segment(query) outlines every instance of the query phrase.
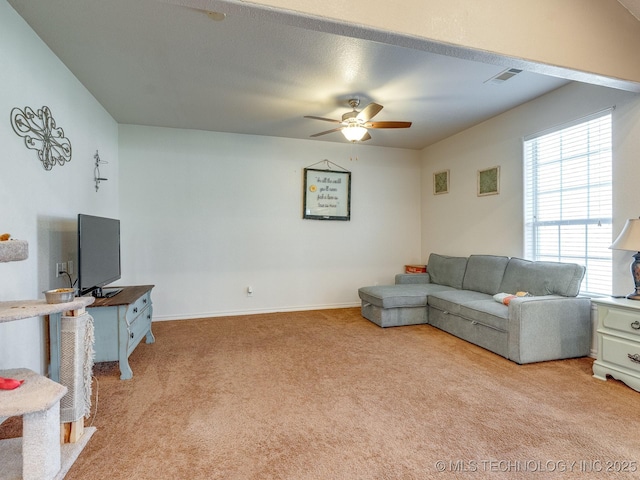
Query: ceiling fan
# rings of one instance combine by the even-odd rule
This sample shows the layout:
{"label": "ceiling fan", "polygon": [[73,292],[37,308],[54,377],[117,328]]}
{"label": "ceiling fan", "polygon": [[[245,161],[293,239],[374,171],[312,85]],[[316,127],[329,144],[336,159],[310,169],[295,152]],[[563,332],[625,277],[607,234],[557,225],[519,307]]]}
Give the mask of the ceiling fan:
{"label": "ceiling fan", "polygon": [[339,127],[311,135],[312,138],[339,131],[351,142],[364,141],[371,139],[367,129],[372,128],[409,128],[412,123],[399,121],[386,121],[374,122],[369,121],[382,110],[383,106],[376,103],[370,103],[359,112],[356,110],[360,103],[359,99],[351,99],[347,102],[353,110],[342,115],[342,120],[338,120],[315,116],[305,116],[304,118],[316,119],[341,124]]}

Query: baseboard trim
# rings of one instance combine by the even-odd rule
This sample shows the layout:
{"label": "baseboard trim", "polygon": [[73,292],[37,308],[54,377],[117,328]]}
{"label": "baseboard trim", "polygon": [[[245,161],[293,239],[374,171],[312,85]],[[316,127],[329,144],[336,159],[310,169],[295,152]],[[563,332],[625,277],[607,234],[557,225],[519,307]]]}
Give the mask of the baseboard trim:
{"label": "baseboard trim", "polygon": [[221,311],[204,313],[176,315],[156,316],[152,317],[154,322],[161,321],[186,320],[219,317],[236,316],[286,312],[321,310],[336,309],[360,307],[360,303],[350,303],[344,303],[325,305],[313,305],[285,307],[257,309],[243,310]]}

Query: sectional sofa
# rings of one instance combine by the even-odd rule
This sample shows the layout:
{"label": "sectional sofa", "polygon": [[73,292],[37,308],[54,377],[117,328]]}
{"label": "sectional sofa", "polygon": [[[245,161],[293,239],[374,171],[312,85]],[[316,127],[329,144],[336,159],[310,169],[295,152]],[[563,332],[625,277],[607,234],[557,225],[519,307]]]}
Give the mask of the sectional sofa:
{"label": "sectional sofa", "polygon": [[359,289],[362,316],[382,327],[418,324],[429,324],[520,364],[590,355],[591,342],[591,298],[578,296],[585,269],[582,265],[553,262],[536,262],[503,256],[483,255],[460,257],[431,254],[428,261],[428,274],[397,274],[394,285],[363,287]]}

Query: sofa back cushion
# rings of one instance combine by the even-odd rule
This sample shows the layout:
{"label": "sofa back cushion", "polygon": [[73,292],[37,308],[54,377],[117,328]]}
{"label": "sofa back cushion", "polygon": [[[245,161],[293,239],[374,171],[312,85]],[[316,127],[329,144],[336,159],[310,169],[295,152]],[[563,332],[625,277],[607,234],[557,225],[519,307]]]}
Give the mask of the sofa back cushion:
{"label": "sofa back cushion", "polygon": [[427,269],[431,282],[456,288],[461,290],[467,264],[467,257],[453,257],[431,253],[429,259]]}
{"label": "sofa back cushion", "polygon": [[516,258],[511,258],[508,263],[499,292],[513,293],[524,291],[534,295],[560,295],[570,297],[574,297],[578,295],[581,283],[585,273],[585,267],[575,264],[567,263],[536,261],[537,262]]}
{"label": "sofa back cushion", "polygon": [[492,295],[499,293],[506,267],[509,261],[509,257],[504,256],[482,255],[471,255],[468,259],[462,286],[463,289],[476,291]]}

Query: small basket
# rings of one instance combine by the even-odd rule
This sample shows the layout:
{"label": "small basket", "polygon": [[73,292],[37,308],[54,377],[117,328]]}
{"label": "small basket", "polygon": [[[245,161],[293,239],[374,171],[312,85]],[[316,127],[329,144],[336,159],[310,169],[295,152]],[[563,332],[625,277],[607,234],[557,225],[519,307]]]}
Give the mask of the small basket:
{"label": "small basket", "polygon": [[48,304],[52,304],[65,303],[73,301],[75,294],[75,289],[71,288],[60,288],[42,292],[45,294],[46,301]]}
{"label": "small basket", "polygon": [[405,273],[410,274],[420,274],[427,273],[427,266],[425,265],[405,265]]}

